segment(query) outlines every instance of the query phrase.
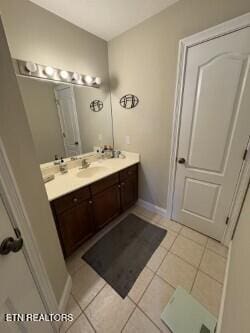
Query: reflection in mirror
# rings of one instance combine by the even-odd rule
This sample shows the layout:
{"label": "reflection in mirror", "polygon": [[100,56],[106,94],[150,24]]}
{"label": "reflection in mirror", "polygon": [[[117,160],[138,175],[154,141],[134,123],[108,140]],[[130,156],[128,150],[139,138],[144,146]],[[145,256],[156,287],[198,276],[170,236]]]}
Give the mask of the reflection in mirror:
{"label": "reflection in mirror", "polygon": [[[45,81],[23,77],[18,77],[18,81],[31,130],[38,158],[40,164],[50,162],[54,160],[56,155],[59,157],[69,157],[95,151],[101,146],[106,145],[113,145],[112,118],[110,99],[110,93],[104,88],[94,89],[96,88],[81,87],[65,84],[56,84],[55,82]],[[98,112],[93,112],[90,107],[91,101],[98,100],[103,103],[103,108]]]}

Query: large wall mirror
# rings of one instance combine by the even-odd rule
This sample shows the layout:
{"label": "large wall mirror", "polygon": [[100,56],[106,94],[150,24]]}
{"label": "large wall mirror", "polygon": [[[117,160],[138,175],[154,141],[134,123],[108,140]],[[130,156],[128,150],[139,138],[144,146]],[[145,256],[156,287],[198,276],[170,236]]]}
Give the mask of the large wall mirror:
{"label": "large wall mirror", "polygon": [[109,145],[113,146],[113,132],[110,93],[108,87],[93,88],[36,79],[28,77],[17,76],[20,89],[31,130],[39,162],[41,164],[53,161],[56,155],[59,157],[69,157],[95,151],[99,147],[105,145]]}

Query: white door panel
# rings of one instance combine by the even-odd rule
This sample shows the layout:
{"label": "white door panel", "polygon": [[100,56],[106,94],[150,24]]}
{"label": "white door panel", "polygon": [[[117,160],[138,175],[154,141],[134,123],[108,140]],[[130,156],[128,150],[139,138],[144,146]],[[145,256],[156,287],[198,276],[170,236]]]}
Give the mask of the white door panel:
{"label": "white door panel", "polygon": [[[21,249],[18,253],[10,253],[7,255],[0,255],[0,274],[1,278],[0,301],[0,313],[2,316],[7,313],[13,314],[14,313],[47,313],[42,302],[36,286],[22,251]],[[40,333],[54,332],[50,322],[9,322],[0,320],[0,332],[13,333],[24,332],[31,333],[35,332]],[[0,195],[0,242],[7,237],[11,237],[16,238],[8,215]]]}
{"label": "white door panel", "polygon": [[[183,210],[202,217],[212,220],[219,192],[220,187],[219,185],[197,180],[198,179],[185,178],[184,190],[183,201]],[[198,198],[203,200],[193,200],[193,197]]]}
{"label": "white door panel", "polygon": [[250,132],[250,75],[249,71],[250,37],[250,28],[229,34],[192,47],[188,51],[181,118],[178,153],[178,158],[184,158],[186,162],[182,164],[177,164],[173,211],[172,218],[219,240],[221,239],[225,228],[225,222],[228,214],[243,161],[243,156]]}
{"label": "white door panel", "polygon": [[[223,171],[229,144],[229,140],[232,130],[236,112],[235,103],[235,98],[240,87],[242,79],[241,74],[243,66],[247,59],[235,58],[229,54],[217,57],[210,62],[200,66],[198,74],[198,84],[196,94],[194,101],[195,105],[193,115],[191,141],[189,147],[187,164],[188,163],[189,167],[207,170],[220,173]],[[209,132],[207,129],[211,129]]]}

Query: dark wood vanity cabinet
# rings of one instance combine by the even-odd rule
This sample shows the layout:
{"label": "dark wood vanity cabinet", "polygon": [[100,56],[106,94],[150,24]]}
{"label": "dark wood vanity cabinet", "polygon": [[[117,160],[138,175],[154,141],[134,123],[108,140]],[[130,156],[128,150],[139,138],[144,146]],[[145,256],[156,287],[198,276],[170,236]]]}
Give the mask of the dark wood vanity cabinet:
{"label": "dark wood vanity cabinet", "polygon": [[120,201],[120,190],[118,186],[121,186],[117,184],[111,187],[100,193],[95,195],[93,198],[93,211],[95,224],[97,229],[100,229],[119,215],[121,210]]}
{"label": "dark wood vanity cabinet", "polygon": [[59,222],[58,226],[60,231],[62,244],[64,249],[65,255],[66,256],[70,255],[73,251],[87,239],[94,234],[93,222],[92,209],[90,205],[89,201],[83,201],[78,205],[66,211],[58,216],[58,222]]}
{"label": "dark wood vanity cabinet", "polygon": [[134,165],[94,183],[90,185],[63,196],[51,202],[51,206],[55,220],[59,237],[65,257],[69,256],[77,247],[120,214],[134,204],[138,198],[138,165]]}
{"label": "dark wood vanity cabinet", "polygon": [[138,169],[137,165],[135,165],[120,172],[120,176],[121,196],[121,207],[122,211],[126,210],[136,202],[138,198],[138,173],[137,169]]}
{"label": "dark wood vanity cabinet", "polygon": [[91,196],[90,192],[88,188],[83,188],[53,201],[51,205],[56,224],[59,237],[63,250],[65,256],[69,256],[75,249],[87,239],[94,234],[95,230],[93,222],[92,203]]}

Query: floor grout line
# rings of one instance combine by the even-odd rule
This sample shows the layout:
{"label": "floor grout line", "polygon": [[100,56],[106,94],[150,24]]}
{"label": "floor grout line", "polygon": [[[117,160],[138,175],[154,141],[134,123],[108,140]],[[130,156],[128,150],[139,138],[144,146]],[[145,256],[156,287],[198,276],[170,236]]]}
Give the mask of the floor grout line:
{"label": "floor grout line", "polygon": [[202,247],[203,247],[207,246],[205,245],[207,242],[207,238],[205,244],[202,244],[195,240],[190,237],[187,236],[180,233],[181,236],[189,240],[190,240],[198,245]]}
{"label": "floor grout line", "polygon": [[[66,329],[65,333],[69,332],[68,331],[79,318],[83,313],[82,310],[79,315],[75,318],[74,319],[67,329]],[[60,333],[61,329],[61,327],[59,330]]]}
{"label": "floor grout line", "polygon": [[208,238],[204,247],[203,252],[201,257],[200,262],[197,268],[196,274],[192,285],[190,291],[190,295],[193,290],[193,288],[195,284],[199,271],[201,263],[205,254],[206,249],[206,245],[208,241]]}
{"label": "floor grout line", "polygon": [[95,299],[101,292],[106,286],[107,284],[107,282],[105,282],[104,286],[100,289],[91,301],[89,302],[87,306],[86,305],[82,311],[87,315],[86,316],[88,315],[85,313],[85,311],[92,303]]}
{"label": "floor grout line", "polygon": [[149,316],[141,307],[139,304],[139,303],[143,297],[143,296],[146,292],[146,291],[149,287],[152,282],[152,281],[156,275],[155,273],[151,281],[143,293],[143,294],[140,300],[136,305],[136,307],[150,320],[162,333],[162,331],[159,327]]}
{"label": "floor grout line", "polygon": [[164,332],[162,330],[150,317],[140,306],[138,303],[137,308],[151,321],[154,325],[155,327],[156,325],[157,330],[158,328],[160,332]]}
{"label": "floor grout line", "polygon": [[[168,284],[172,287],[169,283],[165,281],[160,277],[158,276],[157,272],[159,269],[163,261],[166,257],[168,253],[168,250],[160,265],[156,272],[153,271],[153,270],[146,266],[146,267],[150,269],[153,274],[153,275],[149,283],[145,289],[137,303],[133,302],[135,303],[137,308],[151,321],[154,325],[155,326],[162,332],[162,331],[156,323],[148,316],[140,306],[139,304],[146,292],[150,286],[152,282],[155,277],[156,276],[160,278],[163,282]],[[173,289],[176,289],[174,286]]]}
{"label": "floor grout line", "polygon": [[[207,247],[208,241],[208,239],[205,247],[205,250],[202,256],[202,260],[201,258],[200,264],[198,268],[198,272],[201,272],[209,277],[213,280],[217,282],[222,286],[223,286],[223,282],[219,281],[214,277],[206,272],[204,272],[201,268],[201,264],[204,257],[206,251],[210,251],[211,250]],[[218,256],[224,258],[226,261],[226,258],[216,253]],[[224,272],[224,276],[225,278],[225,274]],[[216,252],[211,251],[214,253]]]}
{"label": "floor grout line", "polygon": [[168,252],[172,254],[173,255],[174,255],[183,261],[187,264],[191,265],[191,266],[197,270],[199,267],[200,266],[196,266],[188,261],[184,258],[180,256],[174,252],[173,253],[170,249]]}
{"label": "floor grout line", "polygon": [[206,246],[206,250],[210,251],[219,256],[220,257],[225,258],[223,259],[227,260],[227,255],[226,257],[209,248],[207,247]]}
{"label": "floor grout line", "polygon": [[139,303],[143,297],[146,291],[150,285],[152,281],[155,276],[155,272],[154,272],[149,268],[146,266],[153,274],[151,279],[150,280],[150,281],[146,287],[142,294],[137,302],[137,303],[133,301],[131,297],[129,296],[128,296],[136,305],[139,304]]}
{"label": "floor grout line", "polygon": [[[136,308],[138,308],[150,321],[154,326],[162,332],[162,331],[158,326],[143,310],[139,305],[139,304],[146,292],[150,286],[152,282],[156,275],[160,278],[157,274],[157,272],[162,264],[167,255],[169,251],[167,251],[166,254],[162,260],[158,268],[155,273],[151,268],[148,267],[149,266],[144,266],[146,267],[153,273],[153,275],[150,281],[140,297],[137,303],[132,300],[131,297],[127,296],[135,305],[135,310],[134,308],[133,313],[135,312]],[[122,330],[123,331],[129,320],[131,318],[129,318],[124,326]],[[168,283],[162,279],[160,279],[166,283]],[[131,313],[131,315],[130,317],[133,315]],[[172,287],[169,283],[168,284]],[[175,289],[174,286],[173,289]]]}
{"label": "floor grout line", "polygon": [[176,289],[176,287],[171,284],[171,283],[167,281],[162,277],[156,273],[155,275],[161,280],[166,283],[174,289]]}
{"label": "floor grout line", "polygon": [[122,328],[120,332],[124,332],[123,331],[125,328],[128,322],[132,316],[135,311],[137,307],[137,305],[133,302],[131,298],[127,296],[129,299],[135,306],[133,310],[126,321]]}
{"label": "floor grout line", "polygon": [[93,324],[85,313],[83,311],[83,314],[88,322],[89,322],[90,325],[94,331],[95,332],[97,332]]}
{"label": "floor grout line", "polygon": [[222,288],[223,286],[223,282],[221,282],[216,279],[207,273],[200,269],[197,271],[200,272],[207,276],[208,277],[216,282],[221,285]]}

